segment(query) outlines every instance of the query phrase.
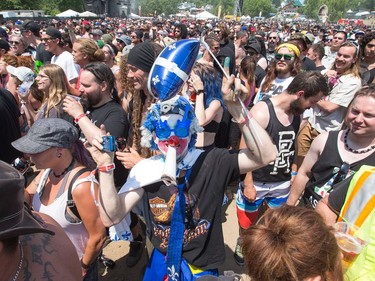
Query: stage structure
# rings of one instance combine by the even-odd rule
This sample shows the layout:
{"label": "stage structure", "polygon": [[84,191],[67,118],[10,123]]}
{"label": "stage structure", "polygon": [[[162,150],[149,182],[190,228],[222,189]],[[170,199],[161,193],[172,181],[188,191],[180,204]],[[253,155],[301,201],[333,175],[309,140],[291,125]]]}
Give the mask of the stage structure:
{"label": "stage structure", "polygon": [[84,0],[84,4],[86,12],[87,11],[89,11],[101,16],[118,17],[122,17],[124,18],[128,16],[131,12],[131,5],[130,0]]}

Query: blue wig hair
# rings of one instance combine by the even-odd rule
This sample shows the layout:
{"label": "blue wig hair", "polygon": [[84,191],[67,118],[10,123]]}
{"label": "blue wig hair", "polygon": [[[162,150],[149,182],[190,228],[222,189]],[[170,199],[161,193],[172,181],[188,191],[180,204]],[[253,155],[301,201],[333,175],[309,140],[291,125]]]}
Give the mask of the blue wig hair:
{"label": "blue wig hair", "polygon": [[195,146],[196,141],[197,137],[197,133],[204,130],[200,127],[193,108],[187,100],[181,96],[177,96],[165,101],[159,101],[153,105],[149,112],[147,113],[146,118],[141,129],[142,135],[141,144],[143,147],[147,147],[153,150],[158,150],[158,147],[154,140],[155,132],[157,124],[161,121],[161,116],[169,114],[177,114],[183,116],[186,110],[190,111],[189,112],[187,118],[191,121],[189,129],[191,139],[189,143],[189,149]]}
{"label": "blue wig hair", "polygon": [[213,100],[218,100],[223,108],[225,108],[225,105],[222,96],[221,85],[222,87],[222,76],[220,76],[217,70],[213,67],[207,64],[196,63],[193,69],[194,73],[199,76],[202,82],[203,82],[205,94],[204,95],[204,108],[208,108],[210,104]]}

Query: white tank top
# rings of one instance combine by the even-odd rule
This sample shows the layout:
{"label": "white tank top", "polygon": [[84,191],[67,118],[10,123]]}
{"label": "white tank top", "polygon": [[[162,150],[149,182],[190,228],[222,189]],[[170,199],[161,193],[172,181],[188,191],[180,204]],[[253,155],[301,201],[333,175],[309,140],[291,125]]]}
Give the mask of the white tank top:
{"label": "white tank top", "polygon": [[[51,169],[46,169],[41,178],[41,180],[37,188],[37,192],[33,197],[33,206],[36,211],[47,214],[57,221],[63,229],[74,245],[76,249],[78,256],[81,258],[84,254],[88,239],[89,235],[83,223],[81,222],[76,223],[72,223],[67,220],[65,216],[67,205],[67,200],[68,188],[60,195],[49,205],[45,205],[39,200],[42,195],[43,189]],[[97,183],[97,180],[91,175],[85,178],[76,180],[72,187],[72,194],[75,187],[82,182],[91,181],[91,190],[93,193],[93,188],[94,182]],[[62,185],[65,187],[66,180],[69,176],[70,172],[64,176]]]}

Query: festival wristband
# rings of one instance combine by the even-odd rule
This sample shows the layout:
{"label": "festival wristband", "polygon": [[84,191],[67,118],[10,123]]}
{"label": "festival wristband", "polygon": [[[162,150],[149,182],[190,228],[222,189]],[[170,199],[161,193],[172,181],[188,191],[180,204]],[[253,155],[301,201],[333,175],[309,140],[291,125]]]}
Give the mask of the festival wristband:
{"label": "festival wristband", "polygon": [[83,258],[80,259],[81,268],[85,269],[83,270],[87,270],[91,267],[88,265],[87,265],[83,262]]}
{"label": "festival wristband", "polygon": [[292,171],[291,174],[291,176],[296,176],[297,175],[297,171]]}
{"label": "festival wristband", "polygon": [[79,115],[74,119],[74,121],[77,125],[79,121],[79,120],[87,115],[84,113],[83,113]]}
{"label": "festival wristband", "polygon": [[204,90],[200,89],[198,91],[197,89],[196,95],[199,95],[204,93]]}
{"label": "festival wristband", "polygon": [[113,163],[109,163],[111,164],[107,164],[102,166],[97,167],[97,171],[98,170],[101,172],[107,173],[112,172],[115,168],[115,164]]}

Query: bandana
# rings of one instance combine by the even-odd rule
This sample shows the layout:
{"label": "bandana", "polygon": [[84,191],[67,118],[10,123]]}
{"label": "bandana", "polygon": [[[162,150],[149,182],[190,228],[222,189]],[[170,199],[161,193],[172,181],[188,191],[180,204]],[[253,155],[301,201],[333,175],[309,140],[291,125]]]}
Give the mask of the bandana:
{"label": "bandana", "polygon": [[276,49],[276,52],[278,52],[278,50],[284,47],[286,47],[289,51],[293,51],[296,57],[299,57],[300,56],[300,52],[298,48],[298,47],[293,44],[287,43],[282,43],[284,44],[280,44]]}

